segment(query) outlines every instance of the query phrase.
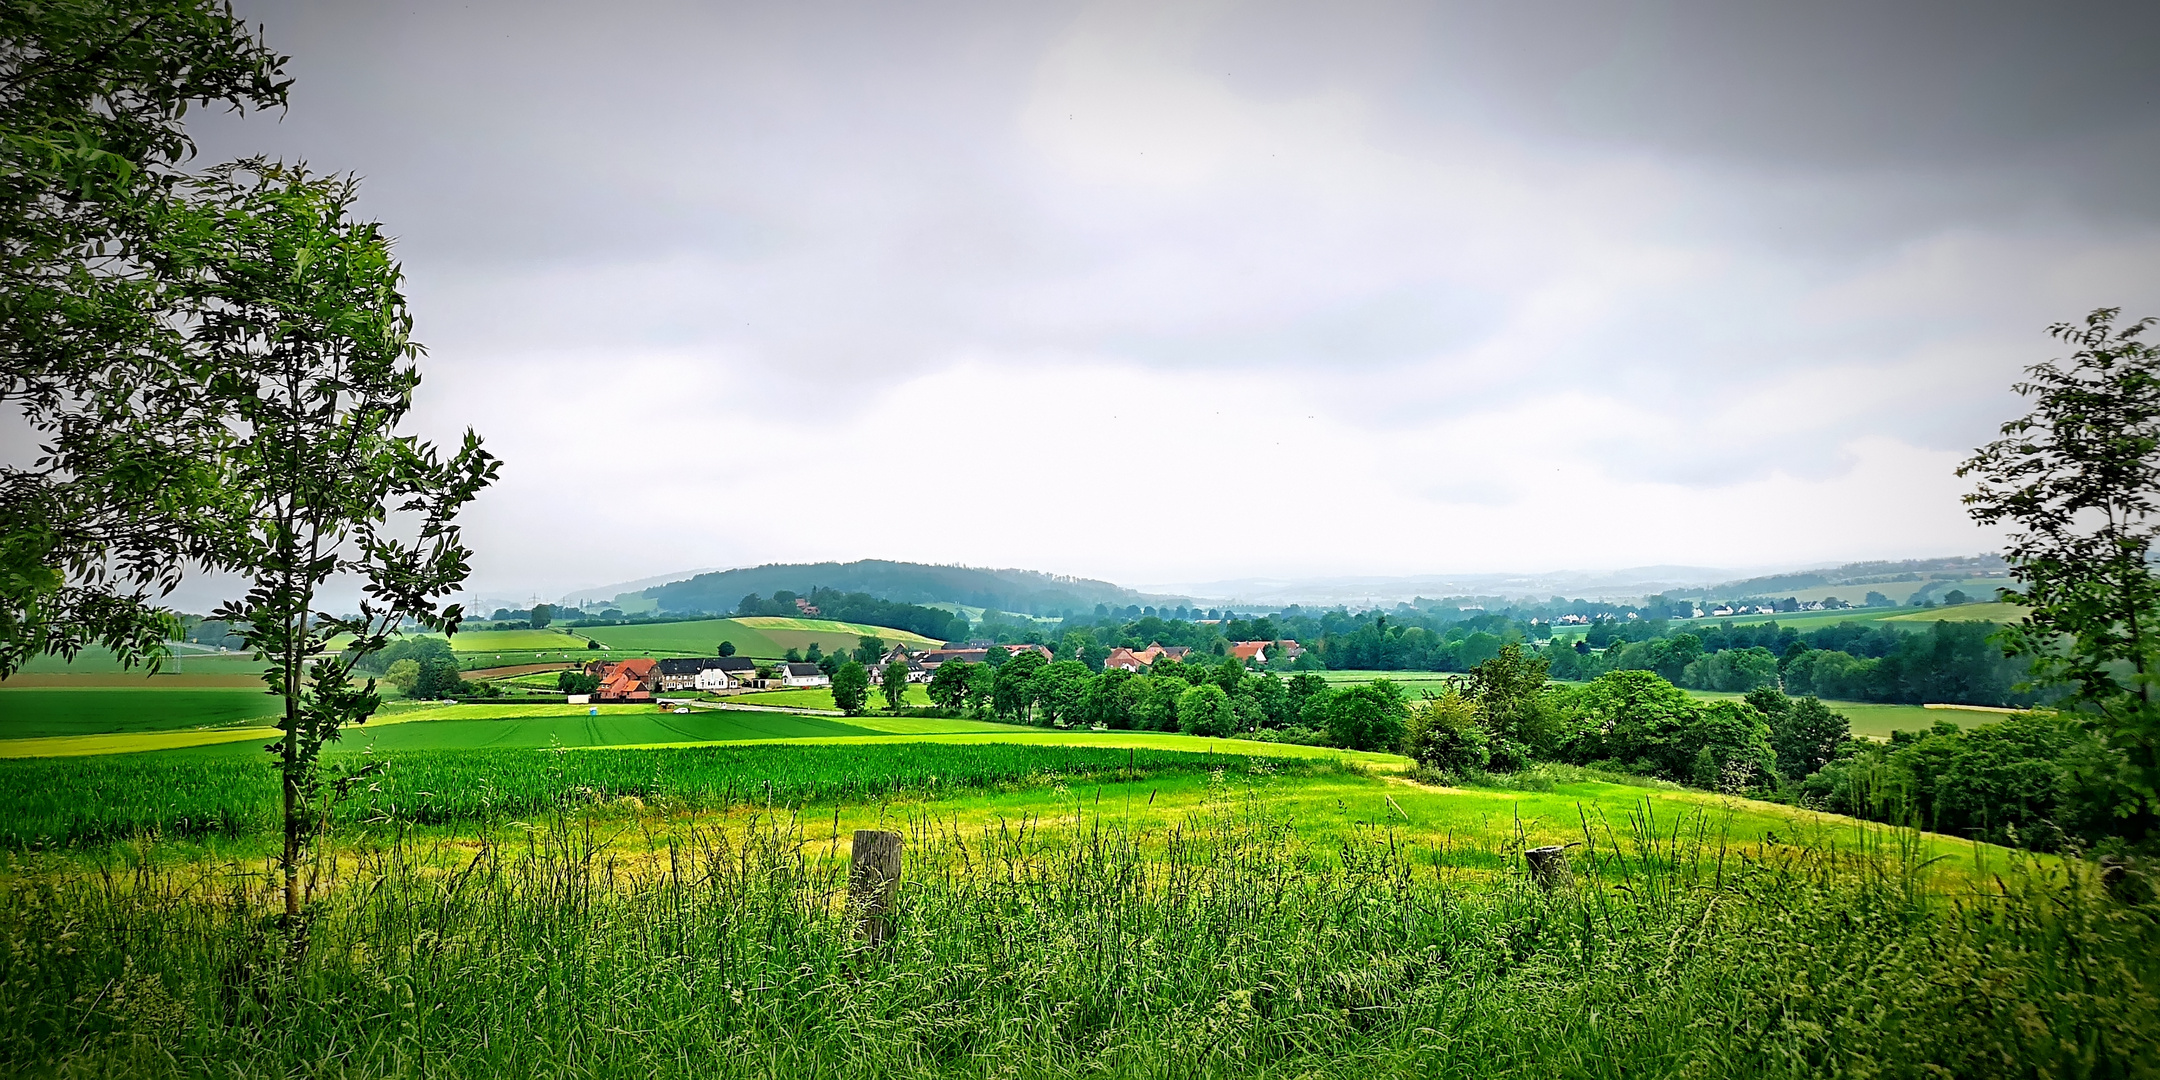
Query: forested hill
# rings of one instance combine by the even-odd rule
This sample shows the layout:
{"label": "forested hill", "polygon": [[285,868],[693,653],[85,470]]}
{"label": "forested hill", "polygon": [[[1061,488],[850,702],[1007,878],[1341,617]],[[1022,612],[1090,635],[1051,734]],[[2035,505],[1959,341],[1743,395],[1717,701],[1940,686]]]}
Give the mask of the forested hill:
{"label": "forested hill", "polygon": [[1697,597],[1714,600],[1767,595],[1822,586],[1864,586],[1897,582],[1912,582],[1934,577],[1961,575],[1981,577],[2004,575],[2008,566],[1998,554],[1984,554],[1975,556],[1853,563],[1837,567],[1787,573],[1730,582],[1704,589],[1669,589],[1665,594],[1672,597]]}
{"label": "forested hill", "polygon": [[916,604],[948,603],[1035,615],[1052,615],[1070,611],[1091,611],[1098,603],[1120,606],[1186,598],[1152,596],[1102,581],[1012,569],[987,569],[863,559],[850,563],[775,564],[710,573],[643,590],[665,612],[732,612],[747,594],[769,595],[783,590],[806,595],[817,587],[863,593],[885,600]]}

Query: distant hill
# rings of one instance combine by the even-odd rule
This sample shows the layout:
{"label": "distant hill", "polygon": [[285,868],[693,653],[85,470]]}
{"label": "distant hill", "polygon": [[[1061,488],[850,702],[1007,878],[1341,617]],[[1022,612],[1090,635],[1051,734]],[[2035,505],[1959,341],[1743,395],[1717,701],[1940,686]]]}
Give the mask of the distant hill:
{"label": "distant hill", "polygon": [[1666,595],[1722,599],[1767,596],[1838,586],[1864,587],[1941,580],[1987,579],[2007,576],[2007,563],[1997,554],[1912,560],[1856,562],[1836,567],[1779,574],[1732,581],[1704,589],[1671,591]]}
{"label": "distant hill", "polygon": [[872,560],[845,563],[775,564],[707,573],[638,591],[635,595],[656,601],[659,611],[729,613],[749,594],[769,595],[784,590],[804,595],[819,587],[863,593],[888,601],[916,604],[944,603],[1033,615],[1091,611],[1098,603],[1119,606],[1183,601],[1187,597],[1150,595],[1102,581],[1014,569],[991,569]]}

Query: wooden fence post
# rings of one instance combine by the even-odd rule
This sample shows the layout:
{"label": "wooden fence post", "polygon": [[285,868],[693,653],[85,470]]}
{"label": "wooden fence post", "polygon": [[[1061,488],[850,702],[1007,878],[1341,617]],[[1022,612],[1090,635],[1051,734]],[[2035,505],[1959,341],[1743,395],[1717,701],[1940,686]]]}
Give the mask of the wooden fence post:
{"label": "wooden fence post", "polygon": [[1568,863],[1565,845],[1552,845],[1525,850],[1524,854],[1533,881],[1542,889],[1548,891],[1571,882],[1572,878]]}
{"label": "wooden fence post", "polygon": [[856,935],[869,947],[881,947],[893,937],[894,926],[890,910],[896,897],[902,871],[903,836],[896,832],[877,830],[856,830],[852,838],[849,900],[857,915]]}

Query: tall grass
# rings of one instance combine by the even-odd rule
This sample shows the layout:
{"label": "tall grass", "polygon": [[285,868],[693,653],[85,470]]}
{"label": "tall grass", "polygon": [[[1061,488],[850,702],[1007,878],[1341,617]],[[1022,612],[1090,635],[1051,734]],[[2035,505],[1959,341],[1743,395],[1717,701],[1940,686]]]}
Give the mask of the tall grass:
{"label": "tall grass", "polygon": [[[1291,776],[1339,770],[1332,760],[1255,758],[1176,751],[1027,744],[964,745],[897,743],[888,745],[782,745],[574,751],[490,750],[393,752],[365,759],[384,767],[332,808],[333,818],[347,824],[399,822],[437,825],[539,814],[564,803],[618,796],[671,799],[692,810],[750,804],[869,800],[891,794],[978,790],[1043,782],[1260,768]],[[82,847],[145,837],[243,837],[271,832],[276,793],[273,770],[255,755],[140,754],[85,758],[0,761],[0,848]],[[350,758],[332,761],[346,768],[361,763]]]}
{"label": "tall grass", "polygon": [[1864,855],[1728,848],[1701,817],[1584,820],[1574,884],[1548,893],[1492,866],[1496,853],[1414,847],[1382,829],[1322,849],[1261,802],[1226,798],[1177,829],[1145,835],[1087,816],[962,829],[928,814],[905,818],[908,866],[893,947],[859,949],[844,898],[845,841],[792,814],[762,815],[737,828],[651,834],[630,852],[598,835],[596,819],[560,806],[515,843],[456,846],[400,830],[330,882],[296,941],[274,923],[260,867],[166,864],[112,848],[106,865],[35,856],[0,895],[0,1070],[15,1075],[715,1077],[1028,1076],[2142,1076],[2153,1072],[2160,956],[2154,909],[2109,901],[2071,865],[2032,862],[1979,895],[1931,893],[1895,833]]}

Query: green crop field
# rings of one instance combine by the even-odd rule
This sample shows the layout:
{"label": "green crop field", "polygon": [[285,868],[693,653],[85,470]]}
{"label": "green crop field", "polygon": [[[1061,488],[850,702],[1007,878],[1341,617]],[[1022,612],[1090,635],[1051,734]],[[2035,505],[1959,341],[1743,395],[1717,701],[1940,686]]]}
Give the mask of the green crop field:
{"label": "green crop field", "polygon": [[282,700],[265,693],[259,683],[257,688],[28,687],[0,687],[0,740],[111,733],[167,731],[211,727],[250,727],[282,711]]}
{"label": "green crop field", "polygon": [[[275,770],[250,746],[0,763],[1,920],[15,937],[0,984],[0,1070],[10,1075],[393,1075],[490,1076],[922,1075],[1441,1076],[1755,1075],[1733,1064],[1775,1060],[1762,1074],[2000,1075],[1990,1062],[2044,1062],[2050,1075],[2134,1074],[2075,1065],[2136,1060],[2160,1030],[2160,930],[2141,908],[2104,906],[2065,881],[2069,863],[1765,803],[1549,765],[1496,785],[1460,788],[1408,782],[1397,758],[1182,736],[991,729],[963,736],[913,733],[960,721],[866,717],[861,736],[663,749],[450,749],[461,740],[333,753],[332,771],[368,763],[379,770],[325,808],[328,830],[311,850],[304,945],[281,938],[266,859],[277,843]],[[888,946],[866,947],[846,898],[850,836],[871,827],[901,832],[905,864]],[[702,721],[635,706],[549,718],[526,706],[400,709],[374,736],[561,722]],[[1543,891],[1523,873],[1523,850],[1570,843],[1571,883]],[[1991,1021],[1971,986],[2027,1022]],[[713,717],[762,724],[818,718]]]}
{"label": "green crop field", "polygon": [[763,659],[778,659],[790,648],[805,650],[814,641],[826,652],[853,651],[862,635],[875,635],[888,644],[903,643],[912,647],[933,648],[941,644],[911,633],[893,629],[824,620],[754,617],[738,619],[721,619],[593,627],[581,631],[617,654],[635,654],[711,656],[723,640],[733,642],[739,655]]}
{"label": "green crop field", "polygon": [[[724,700],[763,705],[779,705],[803,708],[835,709],[831,688],[800,688],[729,695]],[[927,708],[933,705],[924,684],[909,683],[903,697],[902,706]],[[870,689],[868,701],[872,707],[883,709],[884,697],[874,682]]]}
{"label": "green crop field", "polygon": [[[246,674],[260,672],[262,664],[245,654],[204,650],[200,647],[176,643],[172,656],[163,663],[160,672],[170,674]],[[32,656],[21,668],[22,673],[42,675],[81,675],[148,674],[142,667],[131,669],[122,666],[111,651],[97,647],[87,647],[71,660],[49,655]]]}
{"label": "green crop field", "polygon": [[1884,621],[1896,623],[1932,623],[1938,621],[1984,621],[2002,624],[2011,623],[2023,618],[2029,609],[2015,604],[1995,602],[1983,602],[1930,609],[1909,610]]}

